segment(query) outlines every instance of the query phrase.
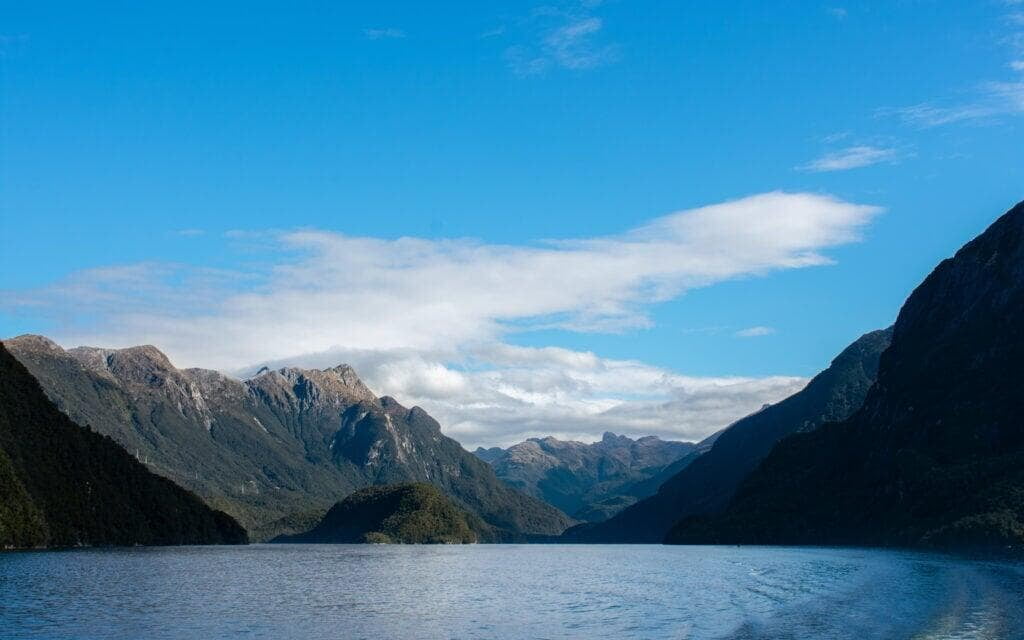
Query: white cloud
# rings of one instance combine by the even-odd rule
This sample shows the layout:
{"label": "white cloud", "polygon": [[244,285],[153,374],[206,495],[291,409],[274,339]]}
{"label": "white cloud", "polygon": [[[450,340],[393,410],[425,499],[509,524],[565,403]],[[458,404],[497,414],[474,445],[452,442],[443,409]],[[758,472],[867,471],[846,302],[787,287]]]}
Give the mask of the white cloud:
{"label": "white cloud", "polygon": [[[404,402],[420,402],[444,421],[455,436],[506,441],[505,433],[549,432],[591,434],[610,428],[625,431],[699,436],[799,384],[795,379],[694,379],[635,363],[603,360],[594,355],[557,349],[524,350],[501,343],[509,333],[539,327],[608,332],[649,325],[648,308],[692,289],[731,279],[830,263],[825,249],[857,240],[859,231],[880,210],[817,194],[773,192],[667,215],[619,235],[513,246],[463,240],[383,239],[309,230],[232,237],[261,243],[260,263],[247,252],[234,270],[199,268],[177,263],[147,263],[83,270],[40,290],[3,292],[0,309],[46,318],[60,326],[53,336],[65,345],[88,344],[113,347],[141,344],[159,345],[179,365],[234,370],[256,363],[318,353],[350,359],[381,393],[391,393]],[[714,404],[724,395],[737,397],[733,407]]]}
{"label": "white cloud", "polygon": [[1016,71],[1024,71],[1024,60],[1014,60],[1009,63],[1010,68]]}
{"label": "white cloud", "polygon": [[368,28],[363,31],[365,37],[372,40],[385,39],[398,39],[406,37],[405,31],[392,27],[388,27],[386,28]]}
{"label": "white cloud", "polygon": [[760,337],[770,335],[776,332],[774,328],[763,326],[755,326],[747,328],[735,332],[734,336],[743,338]]}
{"label": "white cloud", "polygon": [[841,171],[864,167],[884,162],[890,162],[896,159],[898,150],[891,148],[886,148],[867,145],[857,145],[848,147],[838,151],[828,153],[799,168],[807,171],[822,172]]}
{"label": "white cloud", "polygon": [[805,386],[805,378],[778,376],[760,378],[740,377],[695,378],[632,361],[603,359],[591,353],[549,347],[540,349],[493,344],[475,348],[458,363],[447,362],[445,354],[408,351],[375,351],[339,350],[272,363],[320,367],[349,361],[373,390],[392,395],[408,405],[419,404],[442,423],[445,432],[469,447],[508,445],[533,437],[552,435],[564,439],[594,441],[606,430],[632,436],[657,435],[666,439],[699,440],[769,403],[776,402]]}

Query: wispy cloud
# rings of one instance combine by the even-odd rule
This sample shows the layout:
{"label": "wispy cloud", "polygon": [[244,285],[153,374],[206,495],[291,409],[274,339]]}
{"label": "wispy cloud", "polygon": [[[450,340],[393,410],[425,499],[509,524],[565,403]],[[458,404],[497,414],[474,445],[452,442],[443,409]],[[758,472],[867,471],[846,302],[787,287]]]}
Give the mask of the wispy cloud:
{"label": "wispy cloud", "polygon": [[[881,116],[896,116],[911,125],[921,128],[929,128],[962,123],[980,123],[987,124],[998,123],[1002,118],[1024,114],[1024,82],[1015,79],[998,81],[991,80],[979,82],[969,93],[969,97],[959,100],[944,99],[927,101],[904,107],[879,109],[877,114]],[[1011,58],[1006,65],[1015,72],[1024,72],[1024,29],[1024,12],[1012,11],[1003,15],[1003,22],[1011,26],[1012,32],[999,40],[1005,45]],[[1002,0],[1006,7],[1015,7],[1024,4],[1017,0]]]}
{"label": "wispy cloud", "polygon": [[[816,194],[773,192],[667,215],[617,235],[516,246],[479,243],[470,240],[384,239],[310,230],[255,234],[263,249],[256,265],[246,252],[231,270],[201,269],[178,263],[147,263],[81,271],[42,289],[1,292],[0,310],[46,319],[59,327],[54,337],[64,344],[118,346],[156,343],[180,365],[234,370],[264,360],[315,360],[315,354],[330,354],[324,365],[351,359],[379,390],[422,405],[449,421],[461,438],[498,441],[500,433],[564,432],[597,435],[610,425],[625,432],[699,437],[752,409],[792,391],[803,379],[694,379],[638,363],[603,360],[592,354],[557,349],[525,350],[504,343],[510,333],[541,327],[607,332],[650,325],[649,308],[692,289],[736,278],[828,264],[827,248],[853,242],[879,209]],[[648,393],[642,390],[651,379],[663,380]]]}
{"label": "wispy cloud", "polygon": [[774,328],[765,326],[755,326],[747,328],[735,332],[735,337],[746,338],[761,337],[771,335],[777,332]]}
{"label": "wispy cloud", "polygon": [[363,32],[365,37],[372,40],[387,39],[396,39],[405,38],[406,34],[404,30],[392,27],[385,28],[372,28],[364,29]]}
{"label": "wispy cloud", "polygon": [[544,39],[545,49],[559,66],[569,69],[584,69],[596,66],[611,59],[615,51],[610,46],[602,47],[596,47],[591,39],[603,28],[603,21],[596,17],[588,17],[573,21],[550,32]]}
{"label": "wispy cloud", "polygon": [[996,90],[992,82],[981,86],[980,96],[976,101],[951,105],[932,102],[921,103],[901,108],[880,110],[879,115],[896,115],[908,124],[922,128],[929,128],[958,123],[992,120],[1002,115],[1012,114],[1020,112],[1020,107],[1007,98],[1005,90]]}
{"label": "wispy cloud", "polygon": [[848,15],[848,9],[841,7],[833,7],[828,9],[829,14],[838,20],[844,20]]}
{"label": "wispy cloud", "polygon": [[613,61],[618,57],[617,45],[600,42],[600,34],[604,27],[604,21],[591,12],[600,3],[584,2],[569,10],[544,7],[537,9],[526,23],[528,35],[525,42],[508,47],[505,52],[505,60],[514,73],[522,76],[537,75],[554,68],[573,70],[591,69]]}
{"label": "wispy cloud", "polygon": [[897,149],[865,145],[855,145],[836,151],[828,153],[798,168],[803,170],[815,172],[824,172],[841,171],[864,167],[884,162],[893,162],[898,156]]}
{"label": "wispy cloud", "polygon": [[184,228],[186,229],[181,229],[176,232],[176,235],[184,237],[196,237],[201,236],[205,234],[205,230],[197,228]]}

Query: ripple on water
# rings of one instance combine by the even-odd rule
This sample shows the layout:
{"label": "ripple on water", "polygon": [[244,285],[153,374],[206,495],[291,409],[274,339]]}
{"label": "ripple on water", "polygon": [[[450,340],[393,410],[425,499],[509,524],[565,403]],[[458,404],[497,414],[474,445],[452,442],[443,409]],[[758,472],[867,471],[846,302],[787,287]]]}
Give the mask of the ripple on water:
{"label": "ripple on water", "polygon": [[453,547],[256,545],[248,547],[198,547],[11,553],[0,555],[0,625],[4,638],[212,638],[238,636],[257,638],[507,638],[530,637],[561,638],[675,637],[686,638],[1024,638],[1024,571],[1019,564],[969,561],[940,555],[870,550],[726,547],[479,545]]}

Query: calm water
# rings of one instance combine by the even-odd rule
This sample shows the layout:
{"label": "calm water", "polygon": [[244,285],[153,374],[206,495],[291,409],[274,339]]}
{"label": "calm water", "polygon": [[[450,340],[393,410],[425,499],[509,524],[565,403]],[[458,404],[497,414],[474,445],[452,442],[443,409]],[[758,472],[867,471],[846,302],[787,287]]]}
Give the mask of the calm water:
{"label": "calm water", "polygon": [[1024,564],[968,561],[939,555],[858,550],[727,547],[480,545],[455,547],[254,545],[249,547],[190,547],[0,554],[0,638],[22,638],[590,638],[1024,638]]}

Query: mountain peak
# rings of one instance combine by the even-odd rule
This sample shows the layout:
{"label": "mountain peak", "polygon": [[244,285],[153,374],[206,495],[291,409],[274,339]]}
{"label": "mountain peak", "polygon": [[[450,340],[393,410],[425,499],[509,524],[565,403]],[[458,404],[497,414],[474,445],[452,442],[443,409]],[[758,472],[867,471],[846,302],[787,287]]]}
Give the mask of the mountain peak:
{"label": "mountain peak", "polygon": [[116,360],[121,359],[128,361],[139,363],[144,363],[164,369],[170,370],[175,368],[168,357],[161,351],[153,345],[140,345],[114,350],[110,354]]}
{"label": "mountain peak", "polygon": [[16,337],[7,339],[4,342],[9,345],[13,345],[27,351],[64,351],[59,345],[50,339],[44,336],[36,334],[24,334]]}
{"label": "mountain peak", "polygon": [[378,403],[377,397],[361,380],[352,368],[346,364],[327,369],[307,369],[296,367],[283,367],[272,371],[265,367],[261,368],[257,375],[247,381],[250,386],[275,395],[279,392],[299,398],[308,403],[326,402],[330,404],[360,402]]}

